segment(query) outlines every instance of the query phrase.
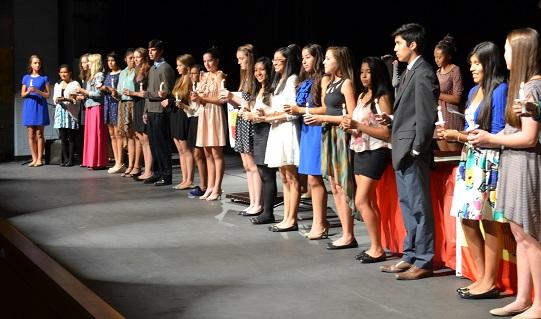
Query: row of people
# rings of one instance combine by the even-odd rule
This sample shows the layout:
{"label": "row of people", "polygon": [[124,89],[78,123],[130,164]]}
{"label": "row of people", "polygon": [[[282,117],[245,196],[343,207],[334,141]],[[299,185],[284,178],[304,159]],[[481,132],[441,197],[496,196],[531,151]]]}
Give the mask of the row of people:
{"label": "row of people", "polygon": [[[319,44],[306,45],[301,51],[295,44],[276,50],[272,60],[265,57],[256,59],[252,45],[238,47],[237,56],[241,71],[240,98],[224,88],[225,75],[219,71],[219,57],[215,50],[208,50],[202,58],[207,71],[197,84],[189,76],[191,60],[181,55],[177,60],[177,70],[181,76],[173,86],[173,75],[163,60],[163,43],[153,40],[149,45],[149,58],[155,62],[148,72],[146,86],[142,81],[128,81],[134,87],[121,87],[120,104],[134,98],[144,99],[142,114],[133,107],[133,123],[141,121],[145,124],[154,164],[153,174],[145,180],[160,185],[171,183],[170,151],[164,141],[169,141],[169,117],[177,116],[171,131],[184,127],[177,136],[183,179],[179,188],[192,185],[193,167],[190,142],[203,149],[207,170],[206,191],[201,198],[218,199],[221,193],[226,122],[221,104],[227,102],[239,106],[235,149],[240,153],[247,172],[250,206],[243,213],[254,224],[274,224],[268,228],[274,232],[296,231],[300,192],[300,174],[307,175],[311,189],[314,217],[312,228],[306,235],[309,239],[327,238],[329,226],[326,217],[327,193],[322,179],[329,179],[343,235],[326,246],[332,250],[358,247],[352,228],[355,207],[361,213],[371,240],[370,248],[355,256],[365,264],[386,260],[380,237],[379,212],[375,198],[375,188],[389,162],[395,170],[401,209],[406,230],[403,256],[399,263],[381,266],[381,271],[395,273],[398,280],[413,280],[433,276],[434,236],[434,220],[430,195],[429,167],[433,157],[432,141],[435,129],[439,141],[463,143],[451,213],[462,220],[463,229],[475,261],[477,274],[475,283],[456,291],[465,300],[498,297],[497,277],[503,237],[501,223],[509,222],[517,243],[518,293],[515,303],[490,311],[495,315],[524,313],[526,317],[541,316],[541,295],[536,293],[532,305],[531,290],[540,291],[541,277],[537,266],[541,255],[539,240],[539,201],[541,194],[538,169],[541,158],[538,121],[523,110],[523,106],[536,110],[541,93],[539,35],[534,29],[519,29],[508,34],[503,57],[495,43],[482,42],[471,51],[469,61],[475,87],[470,90],[466,107],[464,129],[455,129],[439,121],[436,129],[436,104],[449,103],[443,109],[456,114],[452,106],[460,103],[454,94],[442,93],[441,75],[454,72],[448,61],[438,63],[438,74],[421,55],[424,43],[424,28],[416,23],[402,26],[393,33],[397,60],[408,66],[400,78],[396,94],[384,63],[380,58],[368,57],[362,60],[360,74],[362,89],[357,97],[351,55],[347,47],[328,47],[325,53]],[[95,98],[105,90],[114,98],[119,89],[101,82],[96,59],[89,57],[90,69],[85,88],[75,88],[76,99],[84,100],[87,107],[85,126],[85,152],[101,138],[92,121],[100,122],[104,115],[88,111],[101,102]],[[284,218],[276,224],[273,209],[277,191],[276,170],[280,170],[284,200]],[[450,40],[443,40],[435,55],[448,51]],[[510,73],[509,85],[505,82],[504,58]],[[89,155],[88,167],[102,164]],[[142,70],[135,57],[136,75]],[[193,125],[193,114],[198,114],[197,125]],[[45,98],[48,90],[35,93]],[[23,78],[23,93],[28,89]],[[119,73],[118,86],[124,80]],[[137,84],[148,87],[137,90]],[[483,238],[480,221],[486,234]]]}

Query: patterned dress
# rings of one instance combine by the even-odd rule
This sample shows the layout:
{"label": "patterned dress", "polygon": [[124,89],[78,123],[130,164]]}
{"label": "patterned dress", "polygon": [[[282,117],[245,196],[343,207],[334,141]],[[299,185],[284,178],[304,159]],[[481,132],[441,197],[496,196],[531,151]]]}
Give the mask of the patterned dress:
{"label": "patterned dress", "polygon": [[[55,112],[54,117],[54,128],[79,129],[79,124],[78,115],[80,111],[79,103],[74,104],[64,101],[56,104]],[[61,89],[61,83],[56,83],[54,87],[54,91],[53,98],[55,100],[60,97],[64,97],[69,98],[72,93],[78,88],[80,88],[79,82],[73,81],[66,85],[65,89]]]}
{"label": "patterned dress", "polygon": [[[241,116],[237,116],[237,119],[235,135],[235,142],[234,151],[241,153],[252,153],[254,145],[254,131],[252,122],[244,120]],[[251,101],[250,93],[246,92],[242,92],[242,99],[247,102]]]}
{"label": "patterned dress", "polygon": [[[502,212],[495,211],[496,203],[496,192],[498,180],[498,170],[500,166],[500,148],[492,149],[474,147],[469,144],[465,144],[462,150],[461,159],[456,173],[454,193],[450,212],[453,216],[465,219],[478,220],[488,220],[502,222],[506,222]],[[491,133],[496,134],[504,127],[505,101],[507,94],[507,85],[501,84],[494,92],[492,98],[492,117],[493,117]],[[473,118],[476,122],[482,106],[482,102],[476,105],[469,103],[465,112],[466,118]],[[470,92],[469,96],[473,98],[474,93],[478,90],[474,87]],[[493,121],[497,118],[499,123]]]}
{"label": "patterned dress", "polygon": [[[117,125],[118,121],[118,108],[119,100],[112,97],[112,96],[109,92],[105,92],[104,99],[104,123],[107,125]],[[113,88],[117,88],[119,82],[119,78],[120,72],[116,73],[117,74],[108,73],[106,77],[103,85],[107,87],[111,87],[113,83]]]}

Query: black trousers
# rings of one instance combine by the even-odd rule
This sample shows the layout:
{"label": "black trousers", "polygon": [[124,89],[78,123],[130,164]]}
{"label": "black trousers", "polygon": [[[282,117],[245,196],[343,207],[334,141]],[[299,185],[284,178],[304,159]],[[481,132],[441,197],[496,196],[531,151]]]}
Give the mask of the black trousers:
{"label": "black trousers", "polygon": [[150,146],[153,159],[153,177],[163,179],[171,182],[172,178],[171,140],[170,133],[170,122],[168,113],[151,113],[150,111],[147,115],[147,132],[149,139]]}
{"label": "black trousers", "polygon": [[260,216],[261,219],[266,219],[273,218],[274,202],[276,198],[277,194],[277,190],[276,177],[277,168],[270,168],[265,165],[257,165],[258,171],[263,183],[262,182],[262,186],[264,209],[263,213]]}

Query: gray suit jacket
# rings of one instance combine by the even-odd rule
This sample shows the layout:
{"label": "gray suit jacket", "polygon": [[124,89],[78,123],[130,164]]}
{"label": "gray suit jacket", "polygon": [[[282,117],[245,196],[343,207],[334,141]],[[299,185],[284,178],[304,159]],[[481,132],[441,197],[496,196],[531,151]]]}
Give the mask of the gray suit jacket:
{"label": "gray suit jacket", "polygon": [[420,56],[417,61],[413,64],[412,69],[408,71],[403,81],[399,86],[394,105],[394,117],[392,125],[392,161],[393,167],[396,171],[408,163],[411,158],[410,151],[415,150],[420,153],[419,158],[429,162],[433,159],[433,153],[431,146],[437,113],[437,103],[439,95],[439,83],[432,66]]}

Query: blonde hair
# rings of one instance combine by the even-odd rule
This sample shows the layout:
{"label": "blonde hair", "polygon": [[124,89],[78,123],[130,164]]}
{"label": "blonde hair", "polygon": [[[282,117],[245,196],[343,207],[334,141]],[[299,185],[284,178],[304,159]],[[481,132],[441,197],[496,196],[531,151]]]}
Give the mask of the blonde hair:
{"label": "blonde hair", "polygon": [[507,38],[512,50],[510,75],[506,110],[505,115],[505,119],[511,126],[521,128],[521,120],[513,111],[512,106],[516,98],[518,98],[518,94],[521,82],[526,82],[539,73],[540,64],[539,35],[537,31],[531,28],[515,29],[509,33]]}
{"label": "blonde hair", "polygon": [[91,63],[89,80],[93,79],[97,73],[102,72],[103,68],[102,67],[102,59],[101,54],[90,54],[88,58],[89,62]]}
{"label": "blonde hair", "polygon": [[192,82],[190,76],[189,76],[191,68],[195,65],[195,60],[193,56],[189,54],[182,54],[184,55],[177,56],[176,60],[184,65],[188,70],[188,74],[184,74],[179,77],[176,81],[172,91],[174,95],[178,94],[180,99],[186,102],[189,101],[189,97],[191,89]]}

